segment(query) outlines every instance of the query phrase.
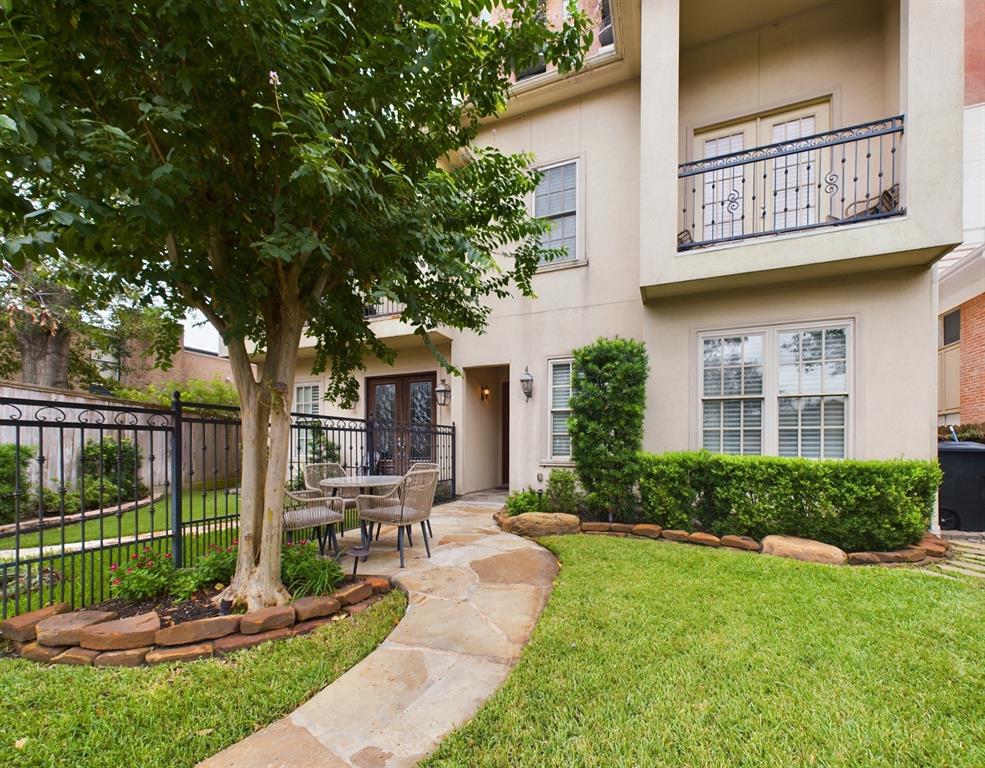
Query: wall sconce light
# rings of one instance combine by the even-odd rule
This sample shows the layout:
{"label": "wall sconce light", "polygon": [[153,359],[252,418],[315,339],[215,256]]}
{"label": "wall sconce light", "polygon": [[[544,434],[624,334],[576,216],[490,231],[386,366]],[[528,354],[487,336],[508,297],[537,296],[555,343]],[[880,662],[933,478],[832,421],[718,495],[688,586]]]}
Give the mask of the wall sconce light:
{"label": "wall sconce light", "polygon": [[490,388],[484,385],[480,387],[480,401],[486,401],[490,398],[491,392]]}
{"label": "wall sconce light", "polygon": [[520,381],[521,389],[526,398],[527,402],[531,399],[533,390],[533,383],[534,377],[529,371],[528,367],[525,366],[525,371],[520,377]]}
{"label": "wall sconce light", "polygon": [[447,384],[445,379],[441,379],[440,384],[435,388],[434,393],[436,404],[440,406],[446,406],[450,404],[451,394],[451,389]]}

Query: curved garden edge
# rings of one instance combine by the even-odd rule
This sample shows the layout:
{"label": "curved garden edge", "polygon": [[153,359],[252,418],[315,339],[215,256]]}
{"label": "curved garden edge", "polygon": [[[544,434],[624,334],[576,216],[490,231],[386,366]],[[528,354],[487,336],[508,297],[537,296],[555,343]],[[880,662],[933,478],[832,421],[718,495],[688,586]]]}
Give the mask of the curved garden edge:
{"label": "curved garden edge", "polygon": [[104,667],[131,667],[189,661],[223,656],[267,642],[305,635],[326,624],[357,615],[376,602],[391,589],[390,579],[381,577],[365,577],[339,589],[331,595],[304,597],[286,606],[271,607],[245,614],[230,614],[192,620],[162,627],[160,616],[154,611],[123,618],[114,612],[86,609],[71,611],[67,603],[58,603],[10,618],[0,623],[0,632],[22,658],[41,663]]}
{"label": "curved garden edge", "polygon": [[532,538],[551,535],[583,534],[638,537],[713,547],[723,547],[744,551],[832,565],[922,566],[936,564],[951,554],[951,544],[935,534],[927,532],[918,543],[894,551],[846,552],[830,544],[805,538],[781,535],[769,535],[759,541],[747,536],[727,535],[720,537],[707,532],[666,529],[659,525],[648,523],[631,524],[627,523],[583,522],[575,515],[563,513],[524,513],[510,517],[504,507],[492,516],[497,525],[505,531]]}

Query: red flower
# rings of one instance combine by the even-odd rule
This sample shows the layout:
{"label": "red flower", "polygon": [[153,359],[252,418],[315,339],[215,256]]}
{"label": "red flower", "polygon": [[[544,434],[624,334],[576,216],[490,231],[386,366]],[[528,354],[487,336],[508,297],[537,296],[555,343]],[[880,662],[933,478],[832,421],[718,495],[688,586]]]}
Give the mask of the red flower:
{"label": "red flower", "polygon": [[118,569],[118,565],[116,563],[112,563],[114,564],[111,564],[110,569],[111,571],[115,571]]}
{"label": "red flower", "polygon": [[113,585],[119,585],[121,584],[121,580],[119,578],[115,578],[112,582]]}
{"label": "red flower", "polygon": [[234,547],[235,546],[238,544],[238,539],[233,538],[231,543]]}
{"label": "red flower", "polygon": [[131,556],[131,559],[135,560],[138,558],[138,554],[137,553],[133,553]]}
{"label": "red flower", "polygon": [[147,561],[146,563],[146,567],[151,568],[149,567],[153,567],[153,561]]}
{"label": "red flower", "polygon": [[167,559],[171,559],[172,558],[172,554],[170,553],[165,553],[164,557]]}
{"label": "red flower", "polygon": [[127,574],[131,574],[133,573],[133,569],[132,568],[128,568],[126,571]]}
{"label": "red flower", "polygon": [[231,546],[230,546],[226,549],[227,552],[231,552],[235,549]]}

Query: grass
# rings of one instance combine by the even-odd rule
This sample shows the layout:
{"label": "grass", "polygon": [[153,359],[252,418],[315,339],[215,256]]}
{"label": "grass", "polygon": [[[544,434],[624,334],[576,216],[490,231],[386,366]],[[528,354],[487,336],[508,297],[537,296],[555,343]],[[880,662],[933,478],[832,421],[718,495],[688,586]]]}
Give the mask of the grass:
{"label": "grass", "polygon": [[985,766],[985,589],[900,569],[826,567],[729,551],[637,540],[579,536],[547,539],[563,564],[551,599],[522,658],[506,684],[469,723],[449,737],[423,765],[432,768],[496,766],[549,768],[657,766],[694,768],[730,766],[919,767]]}
{"label": "grass", "polygon": [[177,768],[191,766],[252,733],[255,729],[284,716],[363,658],[385,638],[401,618],[406,604],[403,594],[395,590],[354,620],[334,623],[307,636],[261,646],[221,660],[206,660],[179,665],[131,669],[43,666],[17,659],[0,660],[0,696],[5,712],[0,721],[0,753],[3,763],[16,764],[19,768],[78,765],[90,768]]}
{"label": "grass", "polygon": [[[117,515],[109,515],[67,525],[64,529],[64,543],[97,541],[153,531],[170,530],[171,501],[169,497],[160,499],[149,505]],[[189,521],[238,514],[238,495],[221,488],[217,490],[208,490],[204,499],[201,490],[190,491],[183,494],[183,519]],[[61,529],[55,528],[21,534],[19,542],[21,548],[44,546],[58,546],[63,542]],[[13,549],[15,541],[14,535],[10,534],[0,538],[0,550]]]}

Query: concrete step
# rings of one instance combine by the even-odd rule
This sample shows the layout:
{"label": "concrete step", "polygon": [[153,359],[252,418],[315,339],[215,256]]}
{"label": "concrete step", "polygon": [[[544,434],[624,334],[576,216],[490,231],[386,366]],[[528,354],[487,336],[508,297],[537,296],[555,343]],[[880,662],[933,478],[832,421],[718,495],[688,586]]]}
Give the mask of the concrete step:
{"label": "concrete step", "polygon": [[981,572],[984,578],[985,576],[985,562],[977,560],[958,557],[950,561],[951,564],[968,569]]}

